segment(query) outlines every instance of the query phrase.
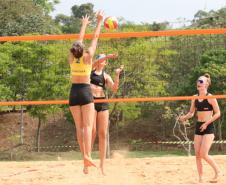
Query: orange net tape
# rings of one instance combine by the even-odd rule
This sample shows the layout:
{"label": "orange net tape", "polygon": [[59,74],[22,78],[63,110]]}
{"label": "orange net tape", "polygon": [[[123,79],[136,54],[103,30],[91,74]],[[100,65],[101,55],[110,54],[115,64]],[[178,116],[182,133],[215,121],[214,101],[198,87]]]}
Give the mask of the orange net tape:
{"label": "orange net tape", "polygon": [[[107,103],[120,102],[151,102],[156,101],[154,102],[161,101],[170,101],[185,100],[204,99],[214,99],[212,98],[221,99],[226,99],[226,95],[214,95],[212,96],[185,96],[159,97],[152,97],[134,98],[125,98],[107,99],[100,99],[93,101],[96,103],[109,102]],[[10,106],[27,105],[41,105],[60,104],[68,104],[68,100],[49,100],[43,101],[39,100],[41,101],[23,101],[5,102],[0,102],[0,106]]]}
{"label": "orange net tape", "polygon": [[[189,35],[198,35],[217,34],[226,34],[226,28],[221,28],[223,29],[205,29],[185,30],[173,30],[159,31],[139,32],[124,32],[108,33],[104,33],[100,34],[99,38],[123,38],[140,37],[144,37],[163,36],[170,36]],[[62,35],[41,35],[21,36],[10,36],[0,37],[0,41],[9,41],[13,42],[18,41],[32,41],[37,40],[35,41],[60,40],[64,40],[77,39],[79,36],[79,34],[64,34]],[[85,37],[87,39],[91,39],[93,36],[93,34],[86,34]]]}

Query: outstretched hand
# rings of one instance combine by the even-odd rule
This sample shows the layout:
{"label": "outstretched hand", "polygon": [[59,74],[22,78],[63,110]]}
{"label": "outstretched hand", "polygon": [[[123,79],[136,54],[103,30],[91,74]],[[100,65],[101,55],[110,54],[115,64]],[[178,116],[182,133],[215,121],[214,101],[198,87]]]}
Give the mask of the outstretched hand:
{"label": "outstretched hand", "polygon": [[120,68],[116,69],[115,71],[118,76],[123,70],[124,66],[125,65],[121,65]]}
{"label": "outstretched hand", "polygon": [[87,15],[84,16],[83,15],[81,20],[83,25],[88,25],[90,22],[89,18],[91,18]]}
{"label": "outstretched hand", "polygon": [[102,21],[104,16],[104,12],[103,11],[99,11],[96,13],[96,17],[98,21],[98,22]]}

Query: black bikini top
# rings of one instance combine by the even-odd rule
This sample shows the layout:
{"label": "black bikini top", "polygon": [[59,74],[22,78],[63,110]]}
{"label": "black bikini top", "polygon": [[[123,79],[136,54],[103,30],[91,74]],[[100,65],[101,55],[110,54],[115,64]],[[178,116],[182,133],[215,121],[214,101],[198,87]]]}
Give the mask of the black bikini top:
{"label": "black bikini top", "polygon": [[105,84],[104,71],[101,71],[103,72],[99,75],[96,74],[94,69],[91,73],[91,78],[90,76],[91,80],[91,84],[92,84],[102,87],[104,90],[105,88]]}
{"label": "black bikini top", "polygon": [[[195,106],[197,111],[212,111],[213,110],[213,106],[209,103],[207,99],[202,100],[204,101],[199,101],[197,98],[195,101]],[[205,94],[207,95],[210,93]]]}

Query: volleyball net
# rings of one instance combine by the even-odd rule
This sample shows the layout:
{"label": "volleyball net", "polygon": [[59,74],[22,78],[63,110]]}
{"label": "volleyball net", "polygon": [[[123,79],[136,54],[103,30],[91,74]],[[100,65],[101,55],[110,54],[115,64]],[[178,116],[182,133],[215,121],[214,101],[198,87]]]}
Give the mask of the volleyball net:
{"label": "volleyball net", "polygon": [[[116,142],[116,148],[122,143],[136,149],[144,150],[155,146],[166,145],[173,148],[179,144],[174,142],[191,142],[194,128],[192,122],[186,132],[189,141],[184,138],[185,134],[183,128],[175,125],[176,117],[182,111],[187,112],[191,103],[187,100],[197,99],[192,94],[196,94],[196,79],[204,73],[209,73],[213,81],[209,91],[215,95],[201,98],[218,98],[221,109],[222,116],[215,126],[218,144],[223,144],[226,137],[226,127],[224,123],[226,88],[226,63],[226,29],[179,30],[157,31],[151,32],[101,33],[96,54],[103,53],[107,54],[114,53],[118,55],[118,59],[110,60],[105,70],[114,78],[115,69],[124,64],[124,70],[120,76],[120,86],[116,95],[108,90],[107,94],[109,99],[101,100],[95,102],[110,102],[110,140],[113,146]],[[20,133],[12,133],[6,130],[2,135],[1,145],[4,151],[22,142],[24,144],[29,141],[29,147],[34,149],[42,147],[59,149],[68,150],[76,146],[73,138],[69,137],[65,140],[59,136],[66,130],[73,130],[73,126],[64,122],[73,122],[67,109],[70,84],[70,71],[67,59],[69,50],[73,42],[79,37],[76,33],[70,35],[43,35],[0,37],[0,111],[1,131],[4,131],[6,123],[3,118],[8,119],[14,116]],[[89,46],[93,34],[85,34],[85,46]],[[42,122],[43,135],[35,136],[37,130],[41,129],[40,122]],[[55,131],[58,140],[48,136]],[[26,127],[34,134],[26,135]],[[9,118],[8,112],[15,112]],[[11,125],[9,129],[14,130],[15,125]],[[180,135],[181,141],[173,135]],[[22,141],[21,133],[26,140]],[[71,137],[75,131],[70,131]],[[28,112],[33,118],[27,116]],[[222,151],[225,146],[221,146]]]}

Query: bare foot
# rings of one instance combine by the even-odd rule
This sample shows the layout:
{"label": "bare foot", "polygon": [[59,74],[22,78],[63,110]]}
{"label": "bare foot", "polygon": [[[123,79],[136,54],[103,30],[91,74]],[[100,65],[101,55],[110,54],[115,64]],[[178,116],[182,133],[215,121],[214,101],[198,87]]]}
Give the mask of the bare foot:
{"label": "bare foot", "polygon": [[223,176],[225,176],[220,172],[219,172],[215,174],[214,178],[209,181],[211,183],[215,183],[219,182],[220,178]]}
{"label": "bare foot", "polygon": [[219,178],[214,178],[209,181],[211,183],[217,183],[219,180]]}
{"label": "bare foot", "polygon": [[201,176],[199,179],[199,183],[203,183],[203,178]]}
{"label": "bare foot", "polygon": [[88,157],[84,157],[84,165],[85,167],[89,167],[91,166],[98,167],[96,165],[92,160],[92,158]]}
{"label": "bare foot", "polygon": [[103,176],[107,176],[106,175],[105,171],[102,165],[102,168],[100,165],[100,169]]}
{"label": "bare foot", "polygon": [[84,174],[88,174],[89,173],[88,168],[88,166],[84,166],[83,171]]}

